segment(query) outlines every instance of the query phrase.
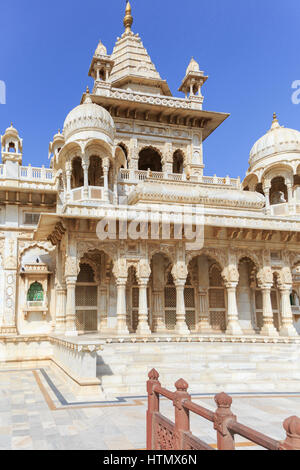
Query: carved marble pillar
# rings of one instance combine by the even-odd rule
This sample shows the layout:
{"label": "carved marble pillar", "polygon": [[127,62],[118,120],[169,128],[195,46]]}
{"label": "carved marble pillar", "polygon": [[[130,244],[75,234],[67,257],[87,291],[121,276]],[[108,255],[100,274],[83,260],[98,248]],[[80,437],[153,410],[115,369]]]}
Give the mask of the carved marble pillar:
{"label": "carved marble pillar", "polygon": [[110,163],[108,158],[104,158],[103,161],[103,166],[104,184],[104,200],[107,202],[109,202],[109,194],[108,181],[109,165]]}
{"label": "carved marble pillar", "polygon": [[66,165],[66,199],[68,199],[69,200],[71,196],[71,184],[72,170],[72,166],[71,162],[67,162]]}
{"label": "carved marble pillar", "polygon": [[227,325],[226,334],[233,335],[238,335],[243,334],[239,321],[238,309],[237,304],[237,295],[236,291],[239,280],[239,274],[237,266],[237,261],[234,254],[228,253],[229,259],[228,264],[223,271],[222,275],[226,289],[227,295]]}
{"label": "carved marble pillar", "polygon": [[100,284],[98,291],[98,316],[99,314],[97,325],[98,323],[98,330],[99,332],[103,332],[107,330],[108,326],[108,315],[107,294],[108,288],[107,284]]}
{"label": "carved marble pillar", "polygon": [[299,336],[294,326],[293,321],[293,315],[290,300],[290,295],[292,288],[292,274],[290,269],[288,266],[284,266],[279,273],[278,280],[278,285],[281,296],[281,326],[279,332],[281,336]]}
{"label": "carved marble pillar", "polygon": [[117,290],[117,334],[124,335],[129,335],[129,332],[127,324],[126,293],[126,288],[128,273],[127,265],[126,260],[122,258],[119,258],[114,262],[113,273],[116,280]]}
{"label": "carved marble pillar", "polygon": [[3,260],[4,278],[4,282],[3,321],[1,332],[4,334],[17,334],[16,302],[17,296],[17,240],[13,234],[9,234],[5,239],[4,245]]}
{"label": "carved marble pillar", "polygon": [[137,277],[139,288],[139,304],[138,325],[136,333],[139,335],[146,335],[151,334],[151,332],[148,321],[148,311],[147,288],[151,272],[151,268],[147,259],[142,259],[138,265],[137,273]]}
{"label": "carved marble pillar", "polygon": [[148,280],[146,279],[142,279],[138,281],[139,287],[139,304],[138,321],[138,325],[137,329],[136,334],[141,335],[147,335],[151,334],[151,332],[148,321],[148,311],[147,292]]}
{"label": "carved marble pillar", "polygon": [[65,269],[65,278],[67,290],[66,309],[66,329],[65,336],[77,336],[78,334],[76,327],[76,303],[75,292],[78,273],[77,254],[77,247],[76,240],[72,237],[70,237],[67,242],[66,258]]}
{"label": "carved marble pillar", "polygon": [[82,165],[84,177],[84,183],[83,194],[84,198],[88,199],[88,188],[89,184],[88,175],[89,163],[89,159],[85,157],[83,157],[82,160]]}
{"label": "carved marble pillar", "polygon": [[288,200],[289,213],[291,214],[295,213],[295,202],[293,192],[293,183],[291,182],[287,182]]}
{"label": "carved marble pillar", "polygon": [[129,333],[126,320],[126,285],[127,279],[123,278],[119,278],[116,280],[117,288],[117,333],[121,335],[128,335]]}
{"label": "carved marble pillar", "polygon": [[237,304],[236,290],[238,282],[225,282],[225,285],[227,293],[227,325],[226,334],[231,335],[238,335],[242,334],[242,330],[239,321],[238,311]]}
{"label": "carved marble pillar", "polygon": [[268,185],[263,187],[263,191],[265,195],[266,200],[266,204],[265,208],[266,212],[266,215],[270,215],[271,211],[270,204],[270,186]]}
{"label": "carved marble pillar", "polygon": [[186,320],[186,314],[184,294],[184,290],[188,273],[186,264],[182,261],[179,261],[174,264],[172,271],[174,282],[176,289],[176,319],[175,332],[179,334],[190,334],[190,331],[187,325]]}
{"label": "carved marble pillar", "polygon": [[56,288],[56,309],[55,328],[55,332],[59,334],[64,332],[66,327],[66,306],[67,290],[66,286],[61,285],[57,285]]}
{"label": "carved marble pillar", "polygon": [[66,329],[65,336],[77,336],[78,334],[76,327],[76,306],[75,293],[77,277],[73,276],[67,276],[66,279],[67,292],[66,309]]}
{"label": "carved marble pillar", "polygon": [[299,336],[294,326],[293,319],[293,315],[290,300],[290,296],[292,285],[290,284],[283,284],[279,286],[281,298],[281,319],[280,336],[289,336],[287,337]]}
{"label": "carved marble pillar", "polygon": [[260,334],[266,336],[278,336],[278,333],[274,325],[274,319],[272,307],[271,296],[271,291],[272,283],[266,284],[266,283],[261,285],[262,296],[263,316],[263,325]]}

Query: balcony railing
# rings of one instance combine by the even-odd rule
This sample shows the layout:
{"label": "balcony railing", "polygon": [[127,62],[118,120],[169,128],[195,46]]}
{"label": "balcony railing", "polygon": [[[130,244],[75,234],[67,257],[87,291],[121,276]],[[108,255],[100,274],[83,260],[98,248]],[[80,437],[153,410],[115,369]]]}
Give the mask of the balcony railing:
{"label": "balcony railing", "polygon": [[88,186],[87,188],[83,187],[76,188],[71,190],[69,195],[68,202],[77,203],[83,203],[88,202],[92,203],[102,202],[108,202],[113,203],[113,192],[110,190],[105,191],[105,188],[100,186]]}
{"label": "balcony railing", "polygon": [[[179,182],[187,182],[186,174],[179,174],[147,171],[137,170],[121,169],[119,176],[119,182],[123,182],[136,184],[141,181],[148,180],[159,180]],[[200,177],[192,175],[188,181],[201,184],[208,185],[212,185],[225,186],[240,189],[241,187],[241,183],[239,178],[235,178],[225,177],[223,178],[215,176],[211,177],[205,176]]]}
{"label": "balcony railing", "polygon": [[[39,168],[37,167],[33,167],[29,165],[28,167],[23,166],[19,167],[19,171],[14,178],[18,178],[22,181],[33,181],[50,182],[54,182],[55,171],[51,169],[47,168],[43,166]],[[0,166],[0,178],[5,178],[9,176],[6,173],[6,165],[2,164]]]}
{"label": "balcony railing", "polygon": [[50,181],[54,180],[54,170],[50,169],[46,169],[43,165],[41,168],[33,167],[30,166],[26,167],[21,166],[20,171],[20,175],[19,175],[21,180],[31,180],[35,181],[37,180]]}

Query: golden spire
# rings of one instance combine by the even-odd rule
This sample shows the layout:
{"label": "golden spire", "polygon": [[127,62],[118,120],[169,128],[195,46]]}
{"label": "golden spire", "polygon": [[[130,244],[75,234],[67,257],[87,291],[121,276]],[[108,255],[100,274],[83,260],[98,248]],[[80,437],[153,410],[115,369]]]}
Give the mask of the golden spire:
{"label": "golden spire", "polygon": [[90,91],[88,85],[86,89],[86,94],[90,94]]}
{"label": "golden spire", "polygon": [[131,14],[131,6],[129,2],[130,1],[127,1],[124,20],[125,33],[130,33],[132,24],[133,24],[133,18]]}
{"label": "golden spire", "polygon": [[274,111],[273,115],[273,119],[271,127],[271,130],[275,129],[280,128],[280,127],[277,117],[277,115]]}

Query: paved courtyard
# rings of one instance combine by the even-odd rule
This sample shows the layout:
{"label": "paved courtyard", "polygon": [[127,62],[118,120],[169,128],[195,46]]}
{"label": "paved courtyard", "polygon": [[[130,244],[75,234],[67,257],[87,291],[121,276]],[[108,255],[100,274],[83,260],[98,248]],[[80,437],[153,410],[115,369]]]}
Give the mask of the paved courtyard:
{"label": "paved courtyard", "polygon": [[[145,427],[146,397],[124,397],[105,401],[100,397],[74,397],[62,376],[46,366],[37,369],[0,371],[0,450],[50,450],[54,449],[111,450],[145,449],[146,432]],[[285,437],[281,422],[290,415],[300,415],[300,392],[296,393],[272,395],[233,395],[233,412],[237,415],[240,422],[279,440]],[[191,426],[194,433],[210,444],[216,444],[216,434],[211,424],[200,418],[192,416]],[[201,396],[201,384],[199,384],[199,394],[192,398],[201,405],[214,410],[215,406],[212,396]],[[173,405],[165,400],[161,400],[161,412],[171,419],[173,418]],[[258,448],[241,438],[237,438],[237,448],[242,450]]]}

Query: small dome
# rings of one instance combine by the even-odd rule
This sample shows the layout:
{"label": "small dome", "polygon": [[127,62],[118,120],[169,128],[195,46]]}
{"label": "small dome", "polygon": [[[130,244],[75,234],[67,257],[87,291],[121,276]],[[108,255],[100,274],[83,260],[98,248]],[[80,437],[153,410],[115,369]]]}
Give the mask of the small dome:
{"label": "small dome", "polygon": [[107,49],[100,40],[95,52],[96,57],[98,55],[107,55]]}
{"label": "small dome", "polygon": [[274,112],[272,125],[269,131],[255,143],[250,152],[250,159],[249,161],[250,167],[262,159],[268,157],[278,154],[287,153],[300,153],[300,132],[296,130],[287,128],[280,126],[275,113]]}
{"label": "small dome", "polygon": [[13,127],[13,123],[11,123],[11,126],[6,129],[5,134],[5,135],[9,135],[17,137],[19,137],[18,131]]}
{"label": "small dome", "polygon": [[110,114],[102,107],[92,102],[89,92],[87,92],[84,103],[79,105],[70,112],[66,118],[64,124],[64,134],[66,142],[81,139],[86,140],[92,138],[105,140],[107,143],[112,144],[113,142],[115,131],[115,124]]}
{"label": "small dome", "polygon": [[57,135],[56,133],[53,137],[53,143],[57,142],[58,141],[63,141],[65,140],[64,136],[60,131],[60,130],[59,128]]}
{"label": "small dome", "polygon": [[186,71],[186,75],[191,72],[199,72],[200,70],[199,64],[196,61],[193,57],[192,58],[188,66]]}

